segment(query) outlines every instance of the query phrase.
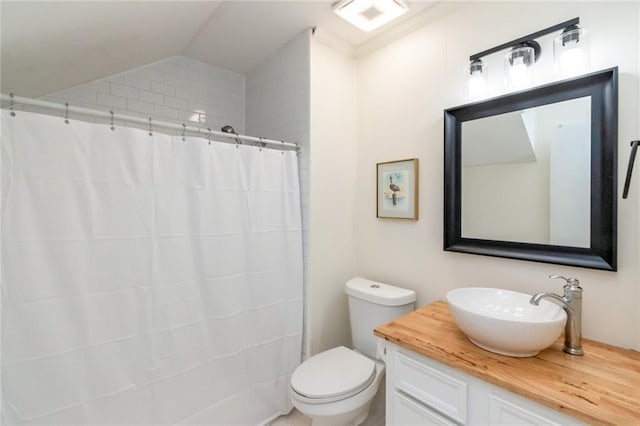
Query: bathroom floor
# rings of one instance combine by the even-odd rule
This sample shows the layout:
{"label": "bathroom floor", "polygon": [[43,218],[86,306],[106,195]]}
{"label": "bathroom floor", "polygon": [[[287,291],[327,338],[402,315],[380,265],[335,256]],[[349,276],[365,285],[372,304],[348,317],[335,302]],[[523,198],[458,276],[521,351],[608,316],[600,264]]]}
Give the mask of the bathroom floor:
{"label": "bathroom floor", "polygon": [[[311,419],[302,414],[294,408],[288,415],[281,416],[268,425],[270,426],[311,426]],[[365,421],[362,426],[385,426],[384,411],[377,409],[374,408],[369,416]]]}
{"label": "bathroom floor", "polygon": [[298,411],[294,408],[290,413],[284,416],[281,416],[272,422],[269,426],[311,426],[311,419],[305,416]]}

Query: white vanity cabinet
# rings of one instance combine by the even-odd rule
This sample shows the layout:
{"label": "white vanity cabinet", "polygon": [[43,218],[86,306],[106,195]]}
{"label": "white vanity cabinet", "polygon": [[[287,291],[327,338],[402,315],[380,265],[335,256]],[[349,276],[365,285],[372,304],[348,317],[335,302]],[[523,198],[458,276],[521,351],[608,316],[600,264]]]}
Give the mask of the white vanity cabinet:
{"label": "white vanity cabinet", "polygon": [[386,416],[386,426],[449,425],[579,425],[584,423],[520,396],[391,343],[387,343]]}

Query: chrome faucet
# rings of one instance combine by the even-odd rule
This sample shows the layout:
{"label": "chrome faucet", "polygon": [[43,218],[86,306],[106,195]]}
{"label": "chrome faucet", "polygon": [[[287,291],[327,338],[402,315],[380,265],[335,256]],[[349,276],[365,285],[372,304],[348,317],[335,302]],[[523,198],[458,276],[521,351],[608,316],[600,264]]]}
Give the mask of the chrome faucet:
{"label": "chrome faucet", "polygon": [[572,355],[584,355],[581,343],[582,301],[582,296],[583,290],[580,286],[579,280],[574,278],[568,278],[558,275],[550,275],[549,278],[559,278],[564,279],[567,283],[563,286],[564,292],[563,297],[553,293],[541,292],[531,296],[530,303],[534,305],[539,305],[540,300],[544,298],[548,298],[557,302],[565,311],[567,315],[567,320],[565,325],[565,329],[563,351]]}

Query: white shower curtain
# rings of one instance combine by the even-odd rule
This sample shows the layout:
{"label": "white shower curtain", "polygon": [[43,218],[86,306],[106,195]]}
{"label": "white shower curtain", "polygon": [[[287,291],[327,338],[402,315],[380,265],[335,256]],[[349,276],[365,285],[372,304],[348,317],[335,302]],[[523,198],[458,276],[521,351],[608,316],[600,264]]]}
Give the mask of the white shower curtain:
{"label": "white shower curtain", "polygon": [[295,153],[218,143],[208,144],[206,139],[177,137],[128,128],[109,130],[109,126],[76,121],[66,124],[58,117],[22,112],[13,117],[2,114],[2,424],[172,424],[257,425],[291,408],[287,392],[290,374],[300,361],[302,324],[302,244],[297,159]]}

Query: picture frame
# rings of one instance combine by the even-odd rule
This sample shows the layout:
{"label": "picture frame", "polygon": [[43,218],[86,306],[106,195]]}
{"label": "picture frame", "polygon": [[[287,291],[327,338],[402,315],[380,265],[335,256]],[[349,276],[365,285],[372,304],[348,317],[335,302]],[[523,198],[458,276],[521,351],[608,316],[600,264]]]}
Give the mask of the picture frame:
{"label": "picture frame", "polygon": [[418,181],[419,171],[417,158],[377,163],[377,171],[376,200],[377,204],[376,213],[377,218],[418,220]]}

